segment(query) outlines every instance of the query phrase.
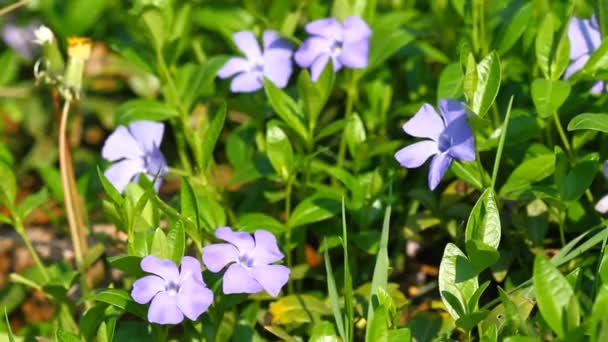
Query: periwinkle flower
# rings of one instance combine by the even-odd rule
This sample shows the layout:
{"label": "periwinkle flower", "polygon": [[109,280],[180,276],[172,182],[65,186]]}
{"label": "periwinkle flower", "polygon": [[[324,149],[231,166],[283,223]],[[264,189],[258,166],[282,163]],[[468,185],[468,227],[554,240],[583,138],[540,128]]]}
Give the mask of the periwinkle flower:
{"label": "periwinkle flower", "polygon": [[308,23],[305,28],[308,33],[312,35],[302,45],[295,54],[295,60],[297,64],[304,68],[310,67],[311,71],[311,80],[317,81],[325,66],[331,58],[334,71],[338,71],[344,66],[351,68],[363,68],[368,65],[369,43],[372,31],[364,20],[356,16],[351,16],[346,18],[343,24],[334,18],[321,19]]}
{"label": "periwinkle flower", "polygon": [[215,231],[215,236],[220,239],[229,242],[209,245],[203,248],[203,263],[212,272],[220,272],[225,266],[229,265],[223,277],[223,290],[224,294],[245,293],[256,293],[264,290],[275,298],[289,279],[290,271],[286,266],[272,264],[284,258],[284,256],[278,248],[276,239],[273,234],[265,230],[256,230],[253,235],[245,232],[235,232],[229,227],[220,227]]}
{"label": "periwinkle flower", "polygon": [[435,190],[454,158],[463,161],[470,161],[475,160],[475,150],[472,131],[467,119],[467,112],[465,107],[460,101],[449,99],[441,99],[439,102],[440,116],[430,104],[424,104],[420,109],[409,121],[404,124],[403,129],[409,135],[421,138],[427,138],[431,140],[424,140],[410,145],[398,151],[394,156],[400,164],[407,168],[416,168],[420,166],[429,158],[434,155],[429,168],[428,183],[430,190]]}
{"label": "periwinkle flower", "polygon": [[263,34],[263,45],[264,49],[262,52],[254,34],[250,31],[241,31],[234,34],[233,38],[236,45],[246,58],[240,57],[231,57],[218,72],[218,76],[223,79],[235,76],[231,82],[231,91],[236,93],[239,92],[253,92],[263,88],[263,77],[267,78],[279,88],[284,88],[287,84],[292,72],[292,64],[293,46],[286,40],[281,38],[277,32],[272,30],[266,30]]}
{"label": "periwinkle flower", "polygon": [[[576,72],[583,68],[589,59],[591,55],[599,46],[602,40],[597,19],[595,15],[589,19],[585,19],[574,17],[571,18],[568,25],[568,35],[570,46],[570,57],[571,63],[566,70],[564,74],[564,78],[568,78]],[[591,87],[591,93],[598,94],[605,90],[605,81],[598,81]]]}
{"label": "periwinkle flower", "polygon": [[19,26],[9,21],[2,28],[2,38],[6,45],[10,47],[26,59],[31,60],[37,52],[38,48],[34,42],[35,36],[35,31],[39,24],[35,22],[23,26]]}
{"label": "periwinkle flower", "polygon": [[117,190],[122,193],[129,182],[137,180],[140,174],[144,174],[151,180],[158,175],[155,184],[157,192],[160,187],[162,176],[168,172],[168,167],[165,159],[159,148],[162,141],[164,130],[164,124],[156,122],[143,120],[131,122],[128,127],[120,126],[108,137],[104,144],[102,151],[102,155],[106,160],[116,162],[106,170],[104,174]]}
{"label": "periwinkle flower", "polygon": [[140,263],[142,270],[152,274],[143,277],[134,282],[131,295],[137,303],[144,304],[150,303],[148,314],[148,322],[163,324],[177,324],[183,321],[184,316],[194,321],[209,307],[213,300],[213,294],[203,281],[201,266],[197,259],[187,256],[183,257],[181,261],[181,271],[179,271],[175,263],[170,260],[162,260],[150,255],[142,259]]}

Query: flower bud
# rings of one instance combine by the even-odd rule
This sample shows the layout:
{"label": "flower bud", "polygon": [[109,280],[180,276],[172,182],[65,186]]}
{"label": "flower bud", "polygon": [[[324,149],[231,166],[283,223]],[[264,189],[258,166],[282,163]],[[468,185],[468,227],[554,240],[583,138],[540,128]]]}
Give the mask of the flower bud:
{"label": "flower bud", "polygon": [[77,98],[82,88],[82,81],[86,62],[89,58],[91,53],[91,41],[89,38],[77,37],[72,37],[68,39],[68,63],[65,72],[65,85]]}
{"label": "flower bud", "polygon": [[52,75],[59,75],[63,73],[64,65],[64,60],[62,54],[61,54],[56,40],[52,31],[47,27],[41,24],[34,32],[34,39],[31,41],[41,46],[42,46],[43,57],[45,57],[46,71]]}

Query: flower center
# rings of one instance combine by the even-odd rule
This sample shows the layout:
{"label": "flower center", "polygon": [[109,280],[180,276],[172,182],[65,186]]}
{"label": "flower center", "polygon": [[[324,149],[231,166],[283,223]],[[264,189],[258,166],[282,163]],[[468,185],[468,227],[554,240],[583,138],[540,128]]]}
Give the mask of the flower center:
{"label": "flower center", "polygon": [[331,54],[336,57],[340,54],[343,48],[343,43],[340,41],[334,41],[331,47],[330,48]]}
{"label": "flower center", "polygon": [[179,291],[179,284],[172,282],[168,282],[167,284],[166,282],[165,289],[166,293],[170,296],[175,296]]}
{"label": "flower center", "polygon": [[452,144],[452,140],[451,136],[445,133],[445,132],[441,134],[440,135],[438,141],[438,148],[440,152],[444,152],[450,148]]}
{"label": "flower center", "polygon": [[253,259],[246,254],[243,254],[238,257],[238,262],[241,266],[246,267],[252,267],[254,262]]}

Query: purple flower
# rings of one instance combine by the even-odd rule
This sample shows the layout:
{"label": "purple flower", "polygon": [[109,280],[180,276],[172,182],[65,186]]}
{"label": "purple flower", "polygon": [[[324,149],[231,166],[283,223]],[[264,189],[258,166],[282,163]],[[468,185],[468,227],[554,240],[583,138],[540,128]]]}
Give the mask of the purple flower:
{"label": "purple flower", "polygon": [[253,236],[245,232],[235,232],[229,227],[219,227],[215,233],[216,238],[229,242],[209,245],[203,248],[203,262],[211,272],[220,272],[225,266],[229,265],[223,277],[223,290],[224,294],[243,293],[256,293],[264,290],[275,298],[289,279],[290,271],[286,266],[271,264],[284,258],[284,256],[278,248],[276,239],[273,234],[265,230],[256,230]]}
{"label": "purple flower", "polygon": [[352,16],[345,19],[343,24],[334,18],[330,18],[322,19],[311,22],[306,25],[306,31],[313,35],[305,41],[295,54],[295,60],[297,64],[304,68],[310,67],[312,80],[317,81],[325,66],[331,57],[334,71],[338,71],[344,66],[351,68],[365,68],[368,64],[369,41],[372,31],[364,20],[359,17]]}
{"label": "purple flower", "polygon": [[158,174],[155,186],[157,192],[160,187],[161,181],[161,177],[168,172],[168,167],[165,159],[159,148],[162,140],[165,124],[151,121],[135,121],[130,123],[128,127],[120,126],[108,137],[104,144],[102,151],[102,155],[106,160],[116,162],[106,170],[104,174],[117,190],[122,193],[127,184],[132,181],[136,181],[141,173],[146,174],[151,181]]}
{"label": "purple flower", "polygon": [[11,22],[7,22],[2,28],[2,38],[6,45],[10,47],[26,59],[31,60],[38,50],[38,46],[33,41],[35,37],[33,32],[38,28],[39,24],[35,21],[24,26],[20,26],[16,25]]}
{"label": "purple flower", "polygon": [[[570,44],[570,55],[571,65],[565,70],[564,78],[568,78],[576,72],[583,68],[589,59],[591,54],[598,48],[601,43],[601,36],[596,16],[595,15],[590,19],[584,19],[572,17],[568,25],[568,36]],[[598,94],[604,91],[605,87],[604,81],[597,81],[591,89],[591,93]]]}
{"label": "purple flower", "polygon": [[164,324],[178,324],[186,317],[194,321],[209,307],[213,300],[213,292],[207,288],[202,277],[201,265],[197,259],[187,256],[181,259],[181,273],[174,262],[170,260],[161,260],[154,256],[150,255],[141,260],[141,269],[152,274],[141,278],[134,282],[131,295],[137,303],[144,304],[151,302],[148,312],[148,320],[153,323]]}
{"label": "purple flower", "polygon": [[435,189],[449,167],[454,158],[463,161],[470,161],[475,160],[475,151],[472,131],[468,123],[466,109],[461,102],[449,99],[440,99],[439,104],[441,115],[429,104],[424,104],[421,108],[409,121],[404,124],[403,129],[407,134],[417,137],[431,139],[421,141],[410,145],[398,151],[394,156],[401,165],[407,168],[416,168],[420,166],[430,157],[434,156],[431,162],[428,178],[428,185],[431,190]]}
{"label": "purple flower", "polygon": [[218,76],[223,79],[236,75],[231,82],[231,91],[236,93],[239,92],[253,92],[263,88],[263,77],[267,78],[274,83],[277,87],[282,88],[286,86],[292,72],[292,64],[291,60],[293,52],[293,48],[289,42],[281,38],[276,31],[270,30],[266,30],[263,34],[263,39],[264,51],[261,51],[257,40],[251,31],[242,31],[238,32],[233,35],[234,41],[238,48],[247,58],[231,57],[226,63],[218,72]]}

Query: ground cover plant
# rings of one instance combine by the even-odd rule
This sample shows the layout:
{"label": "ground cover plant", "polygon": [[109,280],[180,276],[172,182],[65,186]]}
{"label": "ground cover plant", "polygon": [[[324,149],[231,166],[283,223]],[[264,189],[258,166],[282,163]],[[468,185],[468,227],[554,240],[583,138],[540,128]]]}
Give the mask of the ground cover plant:
{"label": "ground cover plant", "polygon": [[0,120],[0,341],[434,341],[605,341],[608,337],[608,257],[605,252],[608,229],[603,216],[608,210],[608,95],[608,2],[585,0],[439,0],[435,1],[391,0],[175,1],[167,0],[21,0],[1,3]]}

